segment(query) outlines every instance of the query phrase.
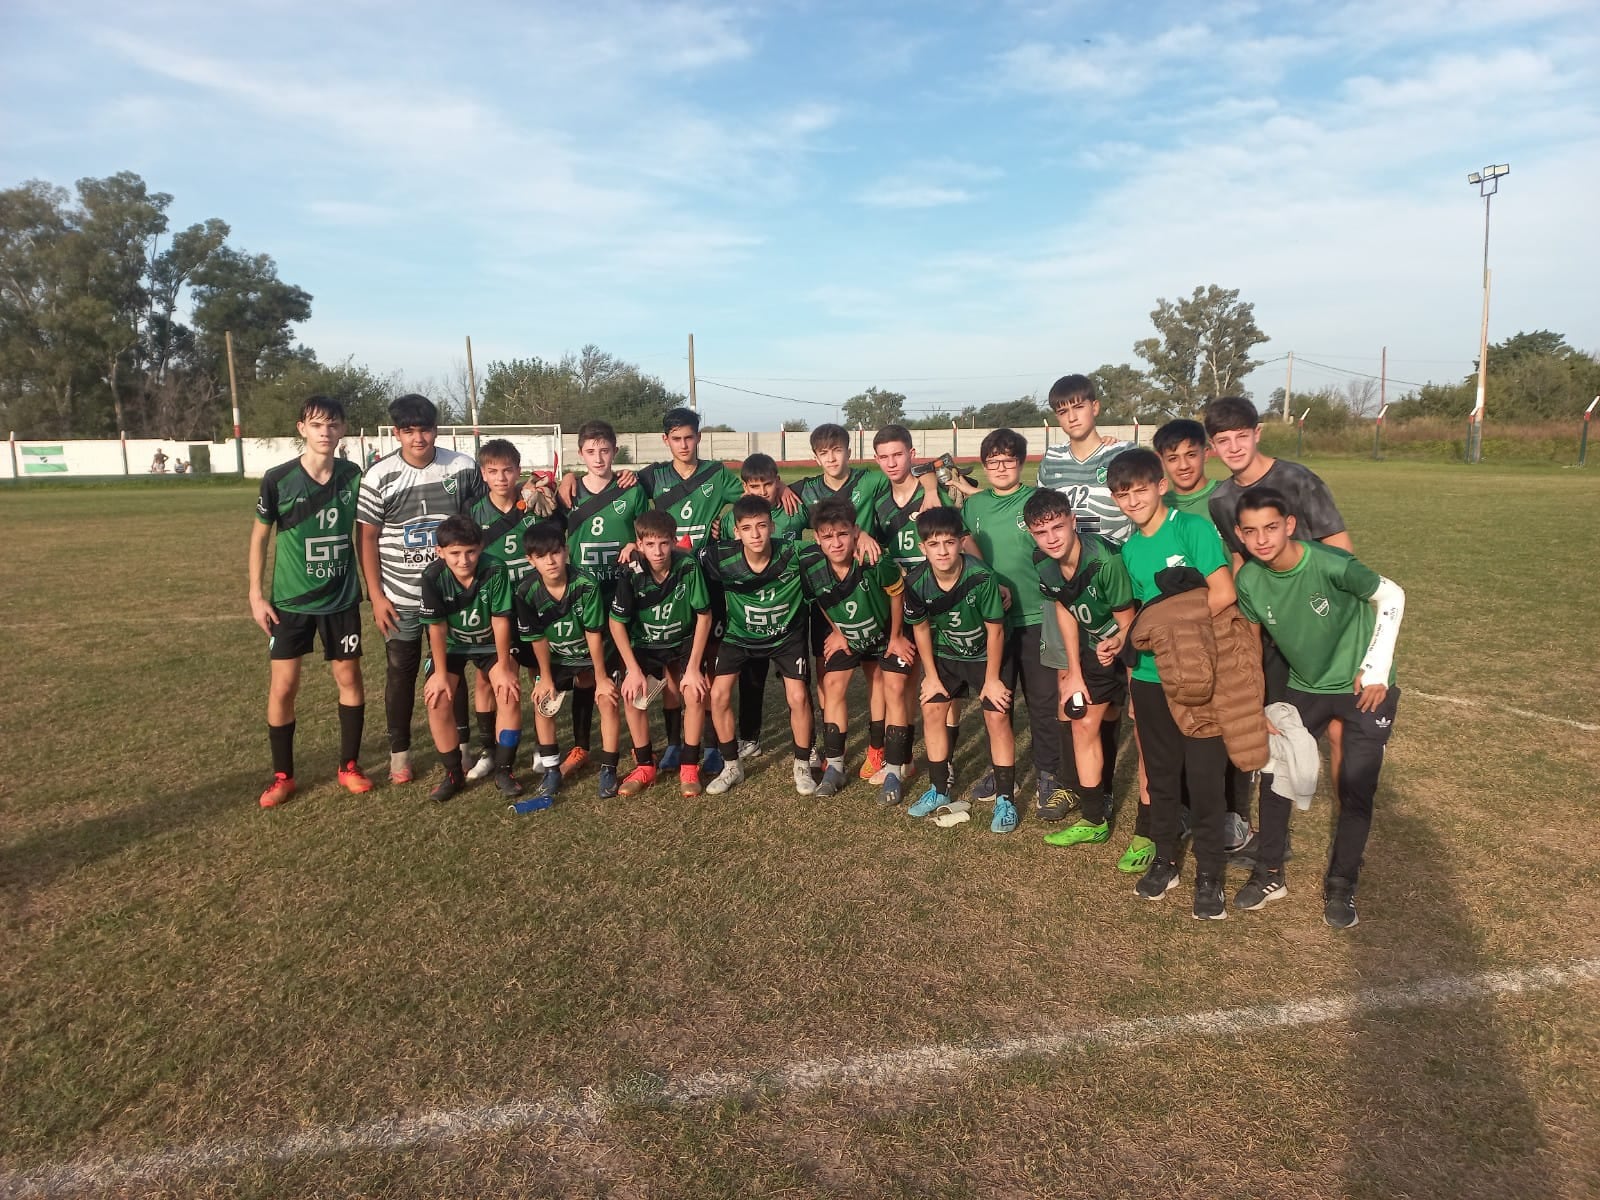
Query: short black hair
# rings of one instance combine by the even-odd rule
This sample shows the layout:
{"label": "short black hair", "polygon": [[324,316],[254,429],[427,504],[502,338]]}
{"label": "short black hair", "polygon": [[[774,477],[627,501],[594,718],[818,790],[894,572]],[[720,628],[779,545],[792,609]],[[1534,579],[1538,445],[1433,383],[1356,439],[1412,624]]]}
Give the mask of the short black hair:
{"label": "short black hair", "polygon": [[431,400],[419,394],[409,393],[398,397],[389,403],[388,409],[393,427],[397,429],[408,428],[418,428],[435,429],[438,425],[438,410]]}
{"label": "short black hair", "polygon": [[437,549],[457,545],[467,545],[482,546],[484,538],[484,531],[472,518],[463,514],[457,514],[446,518],[435,529],[434,543]]}
{"label": "short black hair", "polygon": [[965,535],[966,530],[959,511],[954,508],[940,506],[922,510],[916,517],[916,525],[920,539],[924,539],[936,535],[949,535],[959,539]]}
{"label": "short black hair", "polygon": [[1152,445],[1156,453],[1163,455],[1170,451],[1178,449],[1187,440],[1203,450],[1208,440],[1205,427],[1199,422],[1189,418],[1178,418],[1165,423],[1158,428],[1152,440]]}
{"label": "short black hair", "polygon": [[675,520],[672,515],[662,510],[652,508],[640,513],[635,519],[634,526],[636,538],[653,537],[663,537],[675,541],[677,536]]}
{"label": "short black hair", "polygon": [[561,526],[549,520],[536,523],[528,527],[524,534],[523,541],[524,554],[531,556],[543,556],[564,548],[566,544],[564,531]]}
{"label": "short black hair", "polygon": [[980,443],[979,458],[982,463],[997,455],[1009,455],[1018,459],[1019,463],[1025,461],[1027,456],[1027,440],[1020,433],[1008,428],[993,429]]}
{"label": "short black hair", "polygon": [[501,437],[483,442],[479,448],[477,457],[480,465],[486,462],[509,462],[520,469],[521,462],[520,450],[510,441]]}
{"label": "short black hair", "polygon": [[746,482],[767,482],[776,481],[779,477],[779,471],[775,460],[768,454],[758,452],[750,455],[745,459],[741,467],[741,479]]}
{"label": "short black hair", "polygon": [[883,445],[897,442],[902,443],[909,449],[914,450],[915,446],[913,435],[903,424],[888,424],[879,429],[872,442],[874,450]]}
{"label": "short black hair", "polygon": [[827,526],[846,525],[855,528],[857,521],[854,506],[848,499],[836,496],[824,499],[815,506],[810,524],[813,531],[818,531]]}
{"label": "short black hair", "polygon": [[303,423],[317,416],[330,420],[347,421],[344,405],[339,399],[319,394],[315,394],[307,398],[301,407],[298,420]]}
{"label": "short black hair", "polygon": [[1112,459],[1107,468],[1105,485],[1113,494],[1126,490],[1135,484],[1144,483],[1158,484],[1164,477],[1163,466],[1159,457],[1154,451],[1143,447],[1134,447],[1121,452]]}
{"label": "short black hair", "polygon": [[832,447],[842,447],[848,450],[850,443],[849,431],[841,425],[833,423],[823,423],[813,428],[809,439],[811,448],[815,452]]}
{"label": "short black hair", "polygon": [[1050,488],[1040,488],[1029,497],[1024,506],[1023,513],[1024,524],[1030,527],[1058,517],[1073,517],[1074,513],[1072,506],[1065,494]]}
{"label": "short black hair", "polygon": [[599,440],[607,442],[613,446],[617,446],[617,436],[614,427],[608,422],[601,420],[590,420],[581,424],[577,432],[577,443],[580,449],[585,442],[591,440]]}
{"label": "short black hair", "polygon": [[736,500],[732,507],[732,518],[735,525],[741,520],[757,517],[771,517],[771,506],[769,501],[763,497],[751,495],[745,495]]}
{"label": "short black hair", "polygon": [[1274,509],[1286,519],[1294,515],[1287,499],[1279,490],[1265,486],[1248,488],[1240,496],[1235,507],[1234,520],[1237,525],[1241,513],[1245,510]]}
{"label": "short black hair", "polygon": [[669,434],[676,429],[687,426],[697,433],[700,429],[700,418],[697,412],[682,406],[672,408],[665,413],[663,419],[663,434]]}
{"label": "short black hair", "polygon": [[1064,400],[1086,399],[1092,401],[1096,399],[1096,392],[1093,382],[1088,376],[1081,374],[1071,374],[1061,377],[1052,384],[1047,399],[1053,410],[1057,401]]}
{"label": "short black hair", "polygon": [[1229,396],[1214,399],[1208,402],[1203,413],[1204,427],[1208,435],[1214,437],[1217,433],[1254,429],[1261,424],[1260,415],[1251,401],[1241,396]]}

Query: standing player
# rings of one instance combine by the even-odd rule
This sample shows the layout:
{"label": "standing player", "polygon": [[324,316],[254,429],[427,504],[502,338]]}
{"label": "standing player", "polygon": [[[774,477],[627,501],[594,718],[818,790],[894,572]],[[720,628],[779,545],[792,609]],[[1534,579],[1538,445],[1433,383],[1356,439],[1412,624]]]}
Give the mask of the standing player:
{"label": "standing player", "polygon": [[[422,395],[408,394],[393,400],[388,409],[401,449],[378,460],[362,478],[357,512],[361,566],[376,623],[386,642],[385,706],[390,748],[390,779],[396,783],[409,783],[414,776],[410,753],[417,672],[422,658],[420,611],[422,571],[435,559],[434,531],[447,516],[469,513],[484,487],[475,462],[470,456],[437,446],[437,408]],[[455,695],[457,729],[466,727],[466,694],[460,689]]]}
{"label": "standing player", "polygon": [[[353,560],[359,468],[334,456],[347,426],[341,401],[313,395],[302,406],[296,428],[306,448],[300,457],[268,471],[262,481],[249,551],[249,602],[253,619],[269,637],[268,730],[275,776],[258,801],[270,808],[290,798],[296,790],[293,750],[296,699],[304,656],[310,652],[318,635],[339,693],[340,750],[338,780],[348,791],[361,795],[373,786],[358,764],[364,721],[364,691],[360,667],[361,645],[360,587]],[[270,604],[262,591],[267,542],[270,530],[276,532]]]}
{"label": "standing player", "polygon": [[1117,507],[1105,482],[1110,461],[1133,444],[1105,438],[1095,426],[1101,408],[1093,383],[1087,376],[1075,374],[1062,377],[1052,385],[1047,400],[1069,441],[1046,447],[1038,473],[1038,487],[1064,491],[1073,506],[1078,533],[1095,533],[1118,545],[1127,540],[1132,525]]}
{"label": "standing player", "polygon": [[1210,502],[1220,483],[1206,476],[1207,436],[1205,428],[1197,421],[1181,418],[1164,423],[1158,428],[1152,440],[1152,447],[1160,458],[1170,485],[1165,498],[1168,507],[1211,519]]}
{"label": "standing player", "polygon": [[[888,488],[885,476],[869,467],[852,467],[850,461],[848,431],[838,424],[826,423],[816,427],[809,437],[816,463],[822,468],[822,474],[805,478],[795,486],[809,524],[814,523],[814,508],[823,501],[835,497],[849,501],[855,513],[859,530],[870,528],[875,501]],[[863,558],[874,562],[878,555],[877,541],[863,532],[858,538]]]}

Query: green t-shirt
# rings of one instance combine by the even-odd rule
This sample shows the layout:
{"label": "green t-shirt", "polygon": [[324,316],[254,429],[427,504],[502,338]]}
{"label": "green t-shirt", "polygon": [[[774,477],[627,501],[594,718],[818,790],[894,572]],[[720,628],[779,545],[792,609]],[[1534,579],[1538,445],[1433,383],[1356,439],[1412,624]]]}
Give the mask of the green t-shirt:
{"label": "green t-shirt", "polygon": [[625,570],[619,575],[609,609],[610,616],[625,625],[630,644],[635,648],[667,653],[682,649],[692,641],[698,614],[709,610],[709,594],[700,568],[694,557],[686,551],[673,550],[664,581],[657,581],[645,565],[636,570]]}
{"label": "green t-shirt", "polygon": [[995,573],[977,559],[964,554],[960,574],[950,589],[942,588],[927,562],[913,568],[905,577],[905,621],[908,626],[929,622],[936,657],[982,662],[988,656],[987,622],[1004,622],[1004,612]]}
{"label": "green t-shirt", "polygon": [[1033,557],[1037,546],[1023,519],[1023,509],[1028,499],[1038,489],[1022,485],[1015,491],[1002,496],[988,488],[968,498],[962,507],[962,516],[984,559],[1012,594],[1011,604],[1005,615],[1008,628],[1024,628],[1040,623],[1042,607],[1038,573]]}
{"label": "green t-shirt", "polygon": [[[870,531],[882,548],[885,555],[892,557],[904,572],[925,560],[915,519],[921,510],[926,496],[924,486],[919,483],[903,506],[895,502],[891,487],[885,487],[874,502]],[[939,489],[939,501],[941,505],[947,504],[945,493]]]}
{"label": "green t-shirt", "polygon": [[[1122,559],[1131,580],[1134,597],[1142,604],[1151,602],[1161,595],[1154,576],[1169,567],[1190,566],[1206,577],[1230,562],[1229,555],[1214,525],[1204,517],[1169,509],[1162,523],[1153,535],[1147,536],[1136,528],[1122,548]],[[1154,654],[1144,651],[1132,673],[1132,678],[1146,682],[1160,682]]]}
{"label": "green t-shirt", "polygon": [[329,481],[320,485],[307,474],[298,458],[270,470],[263,477],[257,503],[257,520],[276,529],[270,604],[279,611],[318,616],[342,611],[360,603],[362,597],[353,540],[361,471],[352,461],[335,459]]}
{"label": "green t-shirt", "polygon": [[731,504],[744,494],[743,483],[739,474],[719,462],[699,462],[687,480],[679,474],[674,463],[670,461],[645,467],[638,474],[639,485],[654,507],[673,514],[679,539],[688,539],[688,549],[698,550],[708,542],[711,522],[725,506]]}
{"label": "green t-shirt", "polygon": [[743,544],[736,541],[711,543],[702,551],[701,564],[709,588],[721,587],[725,594],[727,613],[725,640],[741,647],[766,646],[788,634],[802,614],[805,606],[797,544],[792,541],[772,539],[770,560],[762,570],[753,570],[746,557]]}
{"label": "green t-shirt", "polygon": [[885,554],[874,564],[852,563],[844,578],[840,579],[819,546],[813,543],[802,548],[803,585],[807,599],[820,607],[841,633],[853,654],[881,653],[889,637],[891,614],[891,597],[901,593],[903,586],[900,568]]}
{"label": "green t-shirt", "polygon": [[553,596],[536,571],[515,589],[513,596],[520,638],[527,642],[548,641],[552,665],[584,669],[591,666],[587,633],[604,629],[605,611],[599,582],[583,571],[569,567],[566,589],[559,599]]}
{"label": "green t-shirt", "polygon": [[[1081,648],[1089,649],[1117,632],[1118,626],[1114,613],[1134,607],[1132,585],[1118,547],[1098,535],[1087,533],[1078,535],[1081,548],[1078,566],[1072,578],[1072,585],[1081,585],[1076,596],[1070,599],[1063,597],[1059,602],[1071,612],[1078,624]],[[1040,552],[1038,565],[1041,585],[1055,589],[1067,586],[1061,563]],[[1054,618],[1047,605],[1042,615],[1047,622]]]}
{"label": "green t-shirt", "polygon": [[[1380,576],[1344,550],[1315,542],[1304,543],[1300,561],[1286,572],[1276,572],[1252,558],[1240,568],[1236,581],[1241,613],[1262,626],[1278,646],[1290,667],[1290,686],[1309,693],[1336,694],[1351,692],[1376,626],[1376,611],[1369,601],[1379,586]],[[1396,682],[1392,668],[1387,684]]]}
{"label": "green t-shirt", "polygon": [[890,487],[887,478],[877,468],[851,467],[848,471],[846,483],[837,489],[830,488],[822,474],[806,478],[792,486],[799,496],[808,527],[817,505],[824,500],[832,498],[848,499],[854,508],[858,526],[869,532],[872,526],[872,516],[877,498]]}
{"label": "green t-shirt", "polygon": [[598,492],[589,491],[584,476],[579,478],[573,507],[560,505],[558,515],[566,531],[570,561],[603,583],[609,583],[617,574],[616,561],[621,548],[634,540],[634,519],[650,505],[648,498],[640,487],[621,489],[613,478]]}
{"label": "green t-shirt", "polygon": [[1210,500],[1218,485],[1219,480],[1207,479],[1201,487],[1191,493],[1181,494],[1170,487],[1164,498],[1169,509],[1181,511],[1211,520],[1211,515],[1209,507]]}
{"label": "green t-shirt", "polygon": [[485,530],[484,555],[501,562],[504,566],[513,587],[520,582],[534,569],[523,548],[523,536],[528,527],[536,523],[539,519],[516,501],[509,511],[503,512],[486,496],[473,504],[469,515]]}
{"label": "green t-shirt", "polygon": [[423,626],[445,623],[447,652],[494,653],[495,647],[492,617],[511,617],[513,609],[511,581],[502,562],[485,554],[478,559],[471,582],[464,585],[452,573],[443,559],[437,559],[424,569],[421,579],[421,605],[418,616]]}

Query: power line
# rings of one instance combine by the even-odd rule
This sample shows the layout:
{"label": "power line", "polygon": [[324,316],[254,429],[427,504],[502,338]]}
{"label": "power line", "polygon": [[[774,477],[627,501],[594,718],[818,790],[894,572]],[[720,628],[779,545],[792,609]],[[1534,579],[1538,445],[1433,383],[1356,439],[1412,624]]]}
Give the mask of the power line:
{"label": "power line", "polygon": [[840,405],[827,402],[802,400],[798,398],[757,391],[722,382],[704,377],[696,376],[697,383],[706,384],[749,395],[829,409],[836,409]]}
{"label": "power line", "polygon": [[1366,379],[1381,380],[1386,378],[1389,382],[1418,387],[1431,386],[1427,383],[1402,379],[1392,376],[1384,376],[1338,367],[1304,358],[1297,358],[1295,363],[1308,365],[1337,373]]}

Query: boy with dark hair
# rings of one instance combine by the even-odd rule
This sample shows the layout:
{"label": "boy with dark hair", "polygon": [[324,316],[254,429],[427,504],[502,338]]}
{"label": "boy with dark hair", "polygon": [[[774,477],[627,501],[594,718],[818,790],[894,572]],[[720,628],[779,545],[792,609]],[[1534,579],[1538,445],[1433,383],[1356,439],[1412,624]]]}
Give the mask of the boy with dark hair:
{"label": "boy with dark hair", "polygon": [[444,763],[444,779],[431,791],[429,799],[441,803],[451,799],[465,783],[459,735],[453,715],[453,698],[461,686],[468,663],[474,666],[480,679],[487,676],[497,703],[495,763],[495,782],[502,795],[513,798],[523,792],[511,769],[520,735],[520,696],[516,667],[512,659],[511,584],[503,563],[482,553],[484,531],[469,517],[457,514],[442,521],[434,532],[438,557],[422,572],[419,620],[428,633],[429,654],[424,667],[424,700],[434,741]]}
{"label": "boy with dark hair", "polygon": [[[1143,650],[1130,676],[1137,735],[1148,781],[1151,828],[1157,856],[1136,887],[1138,896],[1157,901],[1179,882],[1180,809],[1185,787],[1189,797],[1197,874],[1193,912],[1197,919],[1224,919],[1227,913],[1222,891],[1226,863],[1222,843],[1225,810],[1224,775],[1228,753],[1221,736],[1186,736],[1171,708],[1154,652]],[[1135,531],[1121,549],[1135,597],[1145,606],[1140,622],[1182,586],[1173,578],[1178,567],[1204,579],[1205,611],[1213,619],[1235,604],[1236,596],[1226,551],[1213,524],[1199,517],[1167,508],[1163,499],[1168,486],[1159,457],[1151,450],[1137,448],[1123,451],[1108,465],[1107,486]]]}
{"label": "boy with dark hair", "polygon": [[[1076,800],[1082,811],[1078,822],[1045,836],[1046,844],[1061,846],[1104,843],[1109,837],[1109,814],[1119,713],[1126,700],[1127,678],[1118,657],[1134,614],[1132,584],[1116,547],[1097,534],[1077,534],[1072,504],[1064,494],[1049,489],[1036,491],[1024,508],[1023,518],[1039,550],[1040,590],[1046,601],[1043,615],[1045,663],[1058,669],[1059,696],[1068,718],[1060,722],[1063,766],[1069,753],[1073,758]],[[1066,808],[1049,816],[1058,820],[1066,815]]]}
{"label": "boy with dark hair", "polygon": [[699,771],[707,684],[701,668],[711,631],[709,595],[699,565],[691,554],[675,547],[676,531],[671,515],[652,508],[635,519],[636,567],[619,575],[608,613],[612,640],[625,668],[620,692],[638,764],[619,784],[620,795],[635,795],[654,782],[658,771],[649,730],[648,700],[656,690],[664,690],[668,746],[687,741],[679,768],[681,793],[688,798],[702,793]]}
{"label": "boy with dark hair", "polygon": [[[1324,884],[1324,919],[1340,930],[1356,925],[1355,891],[1369,833],[1378,778],[1400,698],[1395,682],[1394,653],[1404,609],[1404,591],[1341,549],[1296,539],[1297,521],[1286,496],[1272,488],[1248,488],[1240,498],[1235,531],[1249,558],[1236,577],[1241,610],[1257,629],[1268,629],[1291,668],[1286,696],[1312,738],[1318,737],[1335,718],[1344,724],[1343,753],[1336,774],[1339,814]],[[1288,893],[1282,872],[1291,801],[1273,789],[1273,776],[1264,772],[1260,792],[1260,846],[1253,875],[1234,900],[1237,908],[1253,911]]]}
{"label": "boy with dark hair", "polygon": [[808,796],[817,790],[809,763],[813,725],[806,646],[806,611],[797,546],[790,540],[773,540],[770,504],[763,496],[746,495],[735,502],[732,513],[735,541],[710,543],[700,555],[708,584],[721,586],[727,602],[727,631],[716,655],[711,695],[712,718],[724,764],[722,771],[706,785],[708,794],[723,794],[744,780],[731,701],[735,678],[748,660],[765,658],[774,664],[783,678],[789,710],[795,760],[793,772],[797,793]]}
{"label": "boy with dark hair", "polygon": [[[620,719],[617,689],[607,670],[602,632],[606,619],[599,582],[581,569],[571,568],[563,528],[554,522],[542,522],[529,528],[523,542],[534,571],[514,591],[513,597],[520,637],[532,645],[539,675],[532,694],[540,766],[545,774],[534,799],[550,800],[563,783],[554,720],[564,694],[578,687],[593,688],[601,719],[602,744],[598,788],[601,799],[618,794],[617,766],[620,742]],[[539,805],[525,805],[518,812],[534,811]]]}
{"label": "boy with dark hair", "polygon": [[757,452],[748,456],[741,465],[740,476],[745,495],[756,495],[768,500],[771,505],[771,514],[774,524],[774,537],[798,541],[808,529],[807,516],[803,506],[797,506],[793,512],[785,510],[781,502],[781,492],[784,486],[775,460],[769,455]]}
{"label": "boy with dark hair", "polygon": [[1219,484],[1206,476],[1207,438],[1205,427],[1193,419],[1179,418],[1165,423],[1158,428],[1152,440],[1152,447],[1161,459],[1170,485],[1166,497],[1168,507],[1211,519],[1209,503]]}
{"label": "boy with dark hair", "polygon": [[[969,532],[968,551],[979,555],[997,576],[1005,606],[1006,637],[1001,677],[1010,689],[1019,678],[1028,707],[1034,764],[1037,770],[1036,808],[1047,811],[1068,801],[1066,796],[1057,796],[1062,757],[1058,715],[1060,708],[1057,669],[1043,663],[1042,603],[1034,544],[1023,518],[1024,506],[1037,489],[1020,482],[1027,455],[1027,440],[1011,429],[996,429],[984,437],[979,452],[991,486],[967,498],[961,513]],[[980,800],[1004,791],[996,780],[985,776],[973,793]]]}
{"label": "boy with dark hair", "polygon": [[901,782],[911,758],[907,681],[916,654],[903,629],[903,586],[900,570],[886,554],[870,565],[857,561],[859,529],[851,502],[837,497],[821,501],[813,510],[812,526],[817,540],[800,551],[805,595],[830,627],[823,649],[820,684],[824,720],[823,739],[825,770],[816,792],[820,796],[833,796],[845,785],[844,750],[848,712],[846,694],[851,674],[860,667],[870,691],[881,691],[885,707],[888,750],[882,802],[897,805],[901,798]]}
{"label": "boy with dark hair", "polygon": [[1014,802],[1015,748],[1009,713],[1013,694],[1001,675],[1005,639],[1004,612],[996,575],[979,560],[961,551],[965,531],[959,511],[941,507],[924,511],[916,518],[926,561],[906,575],[905,620],[913,629],[923,673],[920,695],[930,782],[927,791],[906,810],[911,817],[928,817],[949,804],[952,792],[951,735],[945,720],[951,701],[970,696],[979,699],[987,731],[991,768],[997,786],[990,832],[1011,833],[1019,822]]}
{"label": "boy with dark hair", "polygon": [[[815,507],[824,500],[838,496],[849,501],[855,512],[858,530],[870,526],[875,501],[888,486],[882,473],[867,467],[850,466],[850,440],[848,431],[840,424],[824,423],[814,428],[810,435],[810,443],[815,460],[822,469],[822,474],[801,479],[795,488],[809,523],[813,517]],[[876,540],[862,532],[858,538],[863,556],[869,561],[875,561],[880,551]]]}
{"label": "boy with dark hair", "polygon": [[1109,462],[1132,444],[1103,437],[1095,426],[1101,409],[1092,380],[1078,373],[1061,377],[1050,387],[1048,402],[1068,440],[1045,448],[1038,474],[1038,487],[1064,491],[1073,506],[1078,532],[1099,534],[1117,545],[1124,542],[1132,528],[1114,502],[1106,483]]}
{"label": "boy with dark hair", "polygon": [[[413,779],[410,751],[416,677],[422,658],[420,611],[422,571],[435,559],[434,530],[447,516],[469,513],[484,489],[476,462],[470,456],[437,446],[437,408],[422,395],[406,394],[391,402],[389,411],[399,445],[398,452],[381,457],[362,477],[357,510],[360,560],[374,619],[386,642],[385,708],[390,741],[390,782],[407,783]],[[455,693],[457,731],[466,729],[466,693],[460,690]]]}
{"label": "boy with dark hair", "polygon": [[[296,427],[306,450],[297,458],[266,472],[259,492],[248,557],[249,601],[252,617],[269,638],[268,730],[275,775],[258,800],[262,807],[273,807],[291,797],[296,789],[293,750],[295,707],[303,659],[319,636],[337,688],[340,731],[339,783],[354,794],[366,793],[374,786],[358,765],[364,722],[364,690],[360,667],[361,643],[360,583],[354,565],[354,537],[360,470],[335,454],[347,426],[341,402],[318,395],[304,401]],[[274,532],[274,563],[270,604],[263,591],[268,531]]]}

